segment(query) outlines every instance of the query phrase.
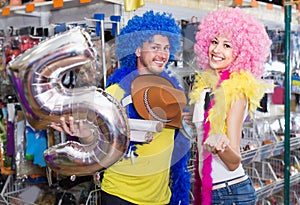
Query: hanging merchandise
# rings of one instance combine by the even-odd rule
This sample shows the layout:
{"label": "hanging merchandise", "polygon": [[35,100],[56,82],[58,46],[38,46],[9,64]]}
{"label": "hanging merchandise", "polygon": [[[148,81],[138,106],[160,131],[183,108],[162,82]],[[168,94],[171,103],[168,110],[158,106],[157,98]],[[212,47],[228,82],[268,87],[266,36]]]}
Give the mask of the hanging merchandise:
{"label": "hanging merchandise", "polygon": [[[95,13],[93,19],[85,18],[85,20],[94,22],[95,26],[92,33],[91,32],[92,41],[97,51],[99,60],[99,66],[101,69],[101,73],[100,80],[97,86],[104,89],[107,85],[107,80],[110,75],[118,68],[118,60],[115,54],[115,37],[119,34],[120,30],[120,24],[121,16],[114,15],[110,16],[110,21],[105,20],[105,15],[102,13]],[[106,24],[111,24],[111,29],[106,29]]]}
{"label": "hanging merchandise", "polygon": [[33,160],[33,164],[36,164],[42,167],[45,167],[46,165],[45,161],[43,157],[43,152],[46,150],[47,146],[47,134],[46,130],[36,130],[34,129],[30,126],[26,126],[26,153],[25,155],[27,159]]}
{"label": "hanging merchandise", "polygon": [[[6,154],[10,157],[14,157],[15,146],[14,141],[14,135],[15,113],[15,102],[13,101],[7,103],[8,116],[7,125],[7,152]],[[13,98],[12,96],[8,96],[9,98]]]}
{"label": "hanging merchandise", "polygon": [[277,61],[282,62],[284,62],[284,38],[285,34],[283,30],[279,29],[271,29],[273,30],[268,30],[268,33],[272,41],[271,50],[272,57],[271,61],[273,62]]}
{"label": "hanging merchandise", "polygon": [[20,5],[22,5],[22,1],[20,0],[9,0],[9,4],[8,7],[22,6]]}
{"label": "hanging merchandise", "polygon": [[[24,115],[19,104],[16,104],[15,107],[16,112],[14,134],[15,152],[14,152],[16,172],[16,178],[21,180],[26,179],[32,182],[42,182],[41,179],[42,177],[44,182],[46,181],[45,178],[46,174],[45,169],[45,162],[37,164],[38,159],[43,159],[43,152],[46,148],[46,143],[40,140],[33,139],[29,140],[26,136],[26,122],[24,118]],[[36,141],[39,143],[36,147],[35,153],[41,150],[39,156],[37,154],[33,155],[32,159],[27,157],[26,149],[34,146]],[[46,136],[43,137],[46,139]]]}
{"label": "hanging merchandise", "polygon": [[11,31],[10,32],[10,36],[8,36],[5,40],[3,44],[3,51],[4,49],[3,55],[4,53],[3,59],[5,59],[3,63],[3,67],[6,73],[6,69],[9,62],[14,59],[22,53],[31,48],[35,45],[38,44],[39,40],[31,38],[30,36],[32,28],[31,27],[27,27],[21,28],[17,30],[12,27],[10,27]]}
{"label": "hanging merchandise", "polygon": [[135,1],[129,0],[124,0],[124,4],[125,10],[126,12],[133,11],[134,11],[140,7],[144,6],[145,2],[144,4],[144,0],[133,0]]}
{"label": "hanging merchandise", "polygon": [[300,76],[297,74],[293,74],[291,80],[292,78],[292,86],[291,88],[292,92],[300,94]]}
{"label": "hanging merchandise", "polygon": [[0,8],[2,8],[6,6],[8,2],[8,0],[1,0],[0,3]]}
{"label": "hanging merchandise", "polygon": [[[76,122],[81,122],[91,134],[85,138],[80,138],[80,143],[75,141],[69,141],[58,144],[47,149],[44,153],[44,157],[47,165],[54,171],[67,176],[77,175],[75,176],[89,175],[93,174],[112,165],[122,157],[126,151],[129,141],[129,127],[126,116],[122,108],[113,97],[101,89],[97,89],[96,84],[98,79],[97,54],[89,36],[83,29],[76,27],[46,40],[19,56],[9,63],[8,72],[11,81],[15,86],[15,90],[27,120],[32,127],[36,129],[45,129],[53,122],[59,123],[62,116],[66,117],[73,116]],[[75,86],[71,87],[65,87],[62,78],[68,71],[73,71],[76,76]]]}
{"label": "hanging merchandise", "polygon": [[198,30],[199,20],[198,22],[198,17],[194,16],[193,16],[190,21],[182,20],[181,23],[181,27],[183,39],[183,60],[184,62],[188,62],[189,65],[192,65],[195,60],[194,59],[194,45],[196,41],[195,37],[196,33]]}
{"label": "hanging merchandise", "polygon": [[291,47],[292,47],[291,51],[292,59],[291,57],[291,62],[293,70],[294,71],[296,71],[300,69],[300,32],[294,31],[296,32],[292,32],[293,38],[292,36],[291,43]]}
{"label": "hanging merchandise", "polygon": [[14,112],[15,112],[14,100],[14,96],[6,96],[7,103],[6,108],[7,106],[7,119],[4,119],[2,128],[2,132],[0,141],[1,147],[1,173],[7,175],[16,173],[15,172],[15,168],[14,153],[15,149],[14,138],[14,126],[15,116]]}
{"label": "hanging merchandise", "polygon": [[61,24],[57,24],[54,28],[54,34],[56,34],[64,32],[67,30],[67,26],[66,23],[59,23]]}
{"label": "hanging merchandise", "polygon": [[197,17],[195,16],[194,15],[191,19],[191,21],[182,20],[181,23],[182,30],[182,34],[184,38],[183,48],[184,50],[188,50],[192,48],[193,48],[194,44],[196,41],[195,36],[198,30],[198,28],[199,22]]}

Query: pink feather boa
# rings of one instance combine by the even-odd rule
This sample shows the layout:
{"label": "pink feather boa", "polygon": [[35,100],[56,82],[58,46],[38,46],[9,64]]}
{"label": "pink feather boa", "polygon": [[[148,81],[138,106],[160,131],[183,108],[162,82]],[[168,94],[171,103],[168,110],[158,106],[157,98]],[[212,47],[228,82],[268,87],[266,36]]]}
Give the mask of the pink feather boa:
{"label": "pink feather boa", "polygon": [[[202,181],[199,175],[199,156],[197,152],[196,157],[194,176],[195,178],[194,189],[194,205],[211,205],[212,199],[212,179],[211,175],[212,169],[211,162],[212,164],[212,154],[205,150],[200,154],[202,154],[203,159],[203,167],[201,171],[202,175]],[[207,120],[209,114],[209,110],[213,107],[214,103],[214,99],[211,99],[207,111],[206,109],[204,115],[203,132],[204,130],[203,134],[202,145],[207,138],[209,134],[210,128],[210,122],[211,121]],[[224,71],[219,73],[220,75],[218,86],[225,80],[229,79],[231,73],[227,70]]]}

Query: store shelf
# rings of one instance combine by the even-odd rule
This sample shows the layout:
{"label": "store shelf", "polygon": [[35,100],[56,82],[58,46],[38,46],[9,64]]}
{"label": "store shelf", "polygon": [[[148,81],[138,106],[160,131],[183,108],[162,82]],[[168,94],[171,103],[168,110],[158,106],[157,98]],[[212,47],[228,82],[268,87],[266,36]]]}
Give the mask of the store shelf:
{"label": "store shelf", "polygon": [[[35,8],[39,8],[47,10],[51,9],[52,6],[53,8],[53,1],[46,1],[44,2],[40,2],[34,3],[35,7]],[[5,8],[10,8],[11,11],[25,11],[25,9],[27,4],[22,4],[24,5],[9,7],[5,7],[1,9],[0,8],[1,13]],[[66,0],[64,2],[72,2],[75,0]]]}
{"label": "store shelf", "polygon": [[[245,169],[251,178],[256,191],[257,196],[260,200],[268,197],[273,196],[280,192],[284,187],[284,179],[283,175],[284,165],[284,161],[281,159],[274,158],[270,158],[260,162],[254,162],[246,166],[245,165]],[[291,173],[290,180],[290,186],[298,185],[300,181],[300,171],[296,171],[298,172]],[[298,158],[295,156],[291,156],[291,163],[294,166],[299,166]]]}
{"label": "store shelf", "polygon": [[[273,116],[257,119],[256,118],[253,124],[243,127],[243,137],[241,141],[242,146],[241,147],[243,151],[241,152],[243,164],[246,165],[252,162],[259,161],[275,156],[283,154],[284,148],[284,116]],[[296,113],[291,113],[291,118],[290,122],[291,124],[291,128],[290,135],[291,133],[290,142],[290,150],[294,150],[300,147],[300,114]],[[247,150],[244,149],[248,146]]]}
{"label": "store shelf", "polygon": [[[281,193],[284,189],[285,184],[284,179],[284,163],[283,156],[285,145],[285,119],[283,115],[277,115],[279,116],[274,116],[259,118],[248,124],[246,123],[243,128],[243,136],[241,142],[241,148],[242,162],[244,165],[246,171],[252,180],[259,200],[258,204],[268,204],[268,200],[277,197],[277,201],[280,201]],[[300,156],[300,113],[291,113],[290,117],[290,144],[289,144],[291,152],[290,159],[291,170],[290,181],[290,186],[298,186],[300,182],[299,156]],[[300,200],[298,192],[291,192],[291,201],[296,202]]]}
{"label": "store shelf", "polygon": [[[268,145],[264,145],[259,147],[256,149],[246,151],[242,152],[243,164],[248,164],[252,162],[261,161],[268,158],[282,154],[283,154],[284,148],[284,141],[279,141],[281,142],[276,142]],[[300,147],[300,136],[298,136],[290,139],[290,149],[292,150],[296,149]]]}
{"label": "store shelf", "polygon": [[[30,2],[19,6],[7,7],[0,9],[2,16],[0,15],[3,18],[7,18],[16,15],[22,15],[27,16],[25,15],[32,16],[36,15],[38,16],[40,12],[45,12],[52,11],[60,9],[76,8],[84,6],[89,5],[97,4],[103,2],[112,3],[114,3],[109,0],[91,0],[91,2],[84,3],[79,0],[63,0],[63,4],[62,7],[56,7],[54,1],[34,2]],[[34,11],[30,12],[26,12],[26,5],[34,3]],[[11,13],[7,16],[3,16],[2,11],[7,8],[9,8]]]}
{"label": "store shelf", "polygon": [[[42,200],[40,204],[33,200],[35,200],[43,195],[47,194],[51,194],[52,197],[57,197],[57,195],[52,194],[56,192],[67,193],[73,193],[78,201],[79,194],[83,193],[83,189],[87,187],[85,183],[75,191],[54,189],[45,184],[35,184],[29,183],[25,180],[17,180],[13,175],[9,175],[4,186],[0,195],[0,205],[9,205],[13,204],[18,205],[32,205],[43,204],[46,202]],[[93,189],[87,193],[84,205],[97,205],[101,203],[98,201],[100,193],[100,188],[95,185]],[[47,204],[52,204],[49,200],[48,198]],[[54,205],[58,203],[53,203]],[[82,204],[84,203],[79,203]]]}
{"label": "store shelf", "polygon": [[[277,182],[276,183],[272,191],[273,195],[276,193],[281,192],[279,191],[283,190],[285,184],[283,179],[281,179]],[[297,174],[290,177],[290,185],[292,186],[298,184],[299,184],[300,180],[300,173]]]}
{"label": "store shelf", "polygon": [[248,174],[251,178],[258,197],[258,198],[265,197],[272,195],[272,192],[276,184],[275,185],[276,180],[276,176],[271,166],[268,162],[255,162],[250,165],[251,166],[246,166],[245,169]]}

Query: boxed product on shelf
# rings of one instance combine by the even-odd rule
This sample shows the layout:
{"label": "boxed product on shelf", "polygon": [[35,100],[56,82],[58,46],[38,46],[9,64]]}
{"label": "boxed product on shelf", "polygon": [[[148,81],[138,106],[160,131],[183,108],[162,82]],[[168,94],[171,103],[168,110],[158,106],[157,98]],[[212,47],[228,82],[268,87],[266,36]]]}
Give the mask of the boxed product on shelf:
{"label": "boxed product on shelf", "polygon": [[294,190],[292,191],[293,193],[293,202],[294,204],[298,204],[299,205],[300,203],[300,184],[296,184],[292,186],[291,186],[290,190]]}
{"label": "boxed product on shelf", "polygon": [[[276,185],[273,190],[274,192],[278,192],[283,189],[284,185],[284,175],[285,165],[283,157],[283,155],[275,157],[274,157],[263,160],[271,164],[272,168],[274,171],[277,178],[277,182]],[[295,169],[295,165],[298,166],[299,166],[299,162],[297,157],[293,155],[291,155],[290,158],[290,184],[292,185],[297,184],[300,178],[300,172]]]}
{"label": "boxed product on shelf", "polygon": [[263,118],[255,120],[254,125],[255,133],[256,131],[258,139],[261,143],[261,145],[259,148],[258,161],[262,160],[265,158],[266,158],[270,157],[274,155],[274,151],[276,148],[279,141],[274,131],[271,126],[271,125],[274,121],[278,121],[276,117],[269,117],[267,118]]}
{"label": "boxed product on shelf", "polygon": [[[263,199],[259,200],[257,204],[258,205],[284,205],[284,195],[283,191],[282,191],[278,193]],[[299,198],[295,193],[295,191],[291,191],[290,194],[290,205],[299,205]]]}
{"label": "boxed product on shelf", "polygon": [[254,187],[256,191],[256,192],[260,190],[260,188],[261,190],[263,186],[263,182],[261,180],[258,172],[255,168],[251,167],[245,167],[245,169],[247,173],[251,179]]}
{"label": "boxed product on shelf", "polygon": [[257,136],[255,132],[254,133],[254,128],[251,126],[244,126],[242,132],[241,145],[240,149],[241,149],[243,164],[247,164],[255,160],[258,154],[258,149],[261,145],[260,141],[259,141]]}
{"label": "boxed product on shelf", "polygon": [[263,197],[270,196],[276,184],[277,178],[274,171],[271,166],[270,163],[262,161],[263,162],[254,162],[246,166],[245,165],[245,169],[248,174],[251,178],[254,186],[255,187],[258,198]]}

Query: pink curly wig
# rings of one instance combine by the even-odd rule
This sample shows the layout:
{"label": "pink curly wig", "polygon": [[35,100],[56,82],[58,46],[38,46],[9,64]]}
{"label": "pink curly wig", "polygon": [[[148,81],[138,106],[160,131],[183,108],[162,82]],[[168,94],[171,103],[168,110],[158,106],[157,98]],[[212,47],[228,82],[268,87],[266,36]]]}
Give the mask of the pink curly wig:
{"label": "pink curly wig", "polygon": [[225,36],[231,39],[231,41],[236,59],[233,63],[228,66],[230,72],[246,70],[252,73],[256,78],[260,78],[263,73],[264,67],[264,63],[269,55],[270,51],[271,41],[267,33],[263,23],[254,17],[245,13],[239,8],[228,8],[226,9],[221,9],[209,13],[201,22],[198,28],[199,30],[196,35],[196,43],[194,48],[197,58],[198,65],[204,70],[210,68],[209,63],[208,51],[211,41],[217,36]]}

